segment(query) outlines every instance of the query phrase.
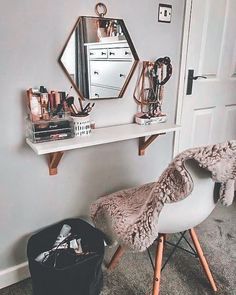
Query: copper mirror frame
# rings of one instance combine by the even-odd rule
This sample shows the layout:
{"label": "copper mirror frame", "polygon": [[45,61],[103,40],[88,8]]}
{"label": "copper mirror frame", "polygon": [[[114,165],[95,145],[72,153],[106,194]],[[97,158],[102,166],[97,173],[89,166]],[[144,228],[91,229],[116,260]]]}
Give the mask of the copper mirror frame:
{"label": "copper mirror frame", "polygon": [[[122,19],[118,19],[101,17],[92,17],[80,16],[75,24],[62,50],[58,60],[63,70],[80,97],[90,99],[101,99],[120,98],[122,97],[133,74],[139,60],[137,53],[124,22]],[[113,24],[113,31],[109,32],[109,36],[103,34],[105,30],[107,35],[110,25]],[[99,95],[95,92],[104,93],[104,95]],[[101,24],[105,24],[102,28]],[[95,27],[96,29],[96,37],[95,34]]]}

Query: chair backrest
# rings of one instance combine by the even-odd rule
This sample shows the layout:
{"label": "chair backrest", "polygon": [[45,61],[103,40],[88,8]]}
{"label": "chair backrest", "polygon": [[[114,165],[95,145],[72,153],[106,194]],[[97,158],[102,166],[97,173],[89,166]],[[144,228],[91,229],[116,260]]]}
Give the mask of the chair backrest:
{"label": "chair backrest", "polygon": [[209,172],[198,166],[197,162],[192,160],[188,160],[185,164],[186,169],[190,174],[194,184],[193,190],[189,196],[182,200],[174,203],[165,204],[160,214],[158,222],[158,229],[160,233],[172,233],[181,232],[187,230],[196,226],[206,219],[210,214],[216,205],[214,194],[214,183]]}

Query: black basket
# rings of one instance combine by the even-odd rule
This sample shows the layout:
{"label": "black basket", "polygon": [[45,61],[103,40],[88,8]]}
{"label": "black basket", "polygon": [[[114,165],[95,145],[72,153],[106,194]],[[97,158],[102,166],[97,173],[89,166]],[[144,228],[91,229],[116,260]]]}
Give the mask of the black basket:
{"label": "black basket", "polygon": [[[103,276],[101,266],[104,255],[104,234],[86,222],[80,219],[67,219],[46,228],[35,234],[28,240],[27,253],[32,282],[33,290],[33,295],[97,295],[100,293],[103,283]],[[82,248],[93,254],[84,256],[84,258],[69,266],[62,268],[55,268],[46,264],[35,261],[35,258],[41,253],[50,250],[55,242],[63,224],[67,224],[71,226],[72,235],[78,236],[81,240]]]}

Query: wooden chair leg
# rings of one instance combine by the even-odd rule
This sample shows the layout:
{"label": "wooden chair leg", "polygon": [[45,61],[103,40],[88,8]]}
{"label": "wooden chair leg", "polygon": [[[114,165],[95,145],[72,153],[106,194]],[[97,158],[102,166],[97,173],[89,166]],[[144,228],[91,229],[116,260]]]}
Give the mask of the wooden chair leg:
{"label": "wooden chair leg", "polygon": [[125,247],[119,246],[113,256],[109,264],[108,265],[107,269],[110,271],[114,270],[115,268],[118,264],[121,258],[125,252]]}
{"label": "wooden chair leg", "polygon": [[216,292],[217,290],[217,288],[213,277],[209,267],[206,259],[204,255],[201,247],[196,233],[194,229],[193,228],[189,230],[189,232],[193,242],[198,255],[202,266],[210,284],[211,284],[212,289]]}
{"label": "wooden chair leg", "polygon": [[158,241],[156,251],[155,262],[155,266],[153,282],[153,286],[152,295],[158,295],[160,291],[160,282],[161,274],[162,262],[164,247],[165,235],[161,234],[160,233],[160,237],[158,237]]}

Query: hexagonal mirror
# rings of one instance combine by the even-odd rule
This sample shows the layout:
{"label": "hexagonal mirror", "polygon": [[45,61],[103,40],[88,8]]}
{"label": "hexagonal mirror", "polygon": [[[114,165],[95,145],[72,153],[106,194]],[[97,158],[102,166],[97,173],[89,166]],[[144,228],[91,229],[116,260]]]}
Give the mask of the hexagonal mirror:
{"label": "hexagonal mirror", "polygon": [[100,17],[80,17],[76,23],[65,45],[59,58],[59,62],[81,98],[94,99],[117,98],[121,98],[133,73],[138,60],[138,56],[136,52],[123,20]]}

